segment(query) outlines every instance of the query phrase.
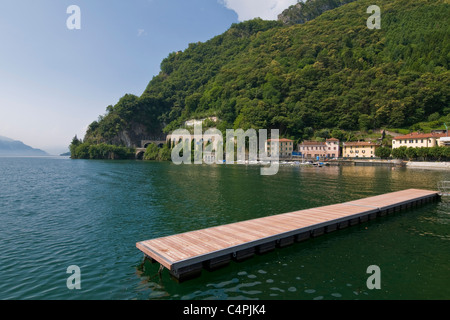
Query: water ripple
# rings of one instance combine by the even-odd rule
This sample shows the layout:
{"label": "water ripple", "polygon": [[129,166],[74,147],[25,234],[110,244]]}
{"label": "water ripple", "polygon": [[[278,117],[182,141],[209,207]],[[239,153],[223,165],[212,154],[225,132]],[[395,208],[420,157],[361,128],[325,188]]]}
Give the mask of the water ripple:
{"label": "water ripple", "polygon": [[[364,225],[346,229],[239,263],[232,263],[228,267],[187,283],[176,284],[165,271],[161,278],[157,275],[158,265],[142,265],[142,255],[135,247],[136,242],[181,232],[350,200],[411,187],[433,189],[436,181],[443,180],[445,173],[438,171],[428,172],[355,167],[311,168],[283,167],[275,177],[262,177],[257,167],[233,166],[176,166],[164,163],[91,161],[74,161],[56,158],[42,159],[0,159],[0,299],[276,299],[375,299],[384,298],[441,299],[450,297],[447,274],[450,248],[449,211],[442,203],[431,204]],[[376,293],[365,289],[366,269],[375,262],[382,267],[389,292]],[[68,290],[66,268],[77,264],[81,270],[81,290]],[[423,281],[416,281],[418,273]]]}

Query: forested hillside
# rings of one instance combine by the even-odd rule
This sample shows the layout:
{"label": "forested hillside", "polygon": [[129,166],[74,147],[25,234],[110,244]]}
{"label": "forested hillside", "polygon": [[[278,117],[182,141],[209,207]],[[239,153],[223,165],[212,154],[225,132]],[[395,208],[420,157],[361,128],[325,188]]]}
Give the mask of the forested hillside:
{"label": "forested hillside", "polygon": [[[163,131],[167,133],[183,125],[185,120],[215,116],[220,120],[214,125],[223,130],[230,128],[278,128],[283,136],[298,139],[308,139],[314,132],[322,129],[365,130],[380,128],[410,128],[424,121],[433,120],[438,124],[450,120],[450,75],[448,68],[450,53],[449,0],[379,0],[375,2],[381,9],[381,30],[369,30],[365,24],[369,16],[366,12],[368,6],[375,4],[372,0],[357,0],[325,12],[318,10],[315,18],[299,25],[279,21],[265,21],[257,19],[233,25],[224,33],[204,43],[193,43],[183,52],[174,52],[161,62],[161,73],[151,80],[142,96],[125,95],[115,106],[108,106],[106,114],[90,125],[85,141],[131,146],[136,146],[142,137],[158,136]],[[308,9],[312,13],[311,4],[323,5],[324,1],[310,1]],[[291,9],[291,21],[296,11]]]}

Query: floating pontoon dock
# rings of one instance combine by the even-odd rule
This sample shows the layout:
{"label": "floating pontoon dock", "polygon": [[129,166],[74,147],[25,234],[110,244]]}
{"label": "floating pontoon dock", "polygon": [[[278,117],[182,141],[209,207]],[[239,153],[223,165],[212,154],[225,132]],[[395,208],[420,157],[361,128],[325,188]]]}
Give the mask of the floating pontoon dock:
{"label": "floating pontoon dock", "polygon": [[227,265],[232,259],[239,261],[249,258],[255,254],[260,254],[271,251],[278,247],[284,247],[304,240],[371,220],[388,214],[439,199],[439,192],[424,190],[411,189],[407,190],[380,195],[349,202],[304,210],[214,227],[136,243],[137,248],[143,252],[146,258],[158,263],[169,270],[172,276],[181,281],[189,279],[200,275],[203,268],[213,270]]}

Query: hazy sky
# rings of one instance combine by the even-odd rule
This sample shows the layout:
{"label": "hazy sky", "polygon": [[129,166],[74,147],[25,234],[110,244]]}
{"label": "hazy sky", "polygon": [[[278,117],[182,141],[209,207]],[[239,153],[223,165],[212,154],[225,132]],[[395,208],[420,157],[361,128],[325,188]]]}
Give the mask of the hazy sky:
{"label": "hazy sky", "polygon": [[[160,63],[170,52],[186,49],[189,43],[205,41],[227,30],[233,23],[259,17],[273,21],[282,10],[298,0],[69,0],[1,0],[0,8],[0,135],[19,140],[33,147],[55,154],[66,152],[73,135],[83,138],[87,126],[105,112],[107,106],[115,104],[126,92],[140,96],[150,80],[159,73]],[[79,6],[81,13],[81,30],[68,30],[66,22],[71,15],[67,13],[67,8],[72,5]]]}

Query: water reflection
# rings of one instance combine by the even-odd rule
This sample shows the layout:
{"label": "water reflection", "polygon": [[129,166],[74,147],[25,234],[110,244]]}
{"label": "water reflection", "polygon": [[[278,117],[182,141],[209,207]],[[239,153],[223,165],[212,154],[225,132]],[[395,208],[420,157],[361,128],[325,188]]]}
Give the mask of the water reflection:
{"label": "water reflection", "polygon": [[[420,238],[433,235],[436,241],[448,240],[448,208],[440,204],[432,204],[381,220],[343,230],[303,244],[299,244],[239,263],[232,263],[229,267],[210,273],[204,271],[201,278],[174,286],[172,280],[168,280],[167,273],[163,279],[164,287],[155,287],[156,293],[166,289],[167,295],[160,295],[162,299],[352,299],[376,299],[386,296],[386,292],[379,293],[368,290],[365,286],[365,268],[375,262],[389,265],[400,258],[405,264],[414,253],[408,250],[408,244],[421,242]],[[277,176],[263,178],[256,169],[237,166],[231,169],[223,167],[216,168],[214,174],[221,181],[209,184],[210,168],[198,168],[189,173],[184,173],[176,167],[167,174],[181,191],[177,199],[184,202],[194,201],[205,219],[197,219],[193,229],[199,229],[199,222],[205,226],[219,221],[234,222],[266,215],[282,213],[316,206],[336,203],[408,188],[434,189],[438,180],[445,178],[447,172],[433,171],[415,171],[410,173],[407,169],[397,169],[374,167],[287,168],[282,168]],[[394,287],[392,297],[398,295],[398,291],[406,290],[407,279],[388,284]],[[422,243],[424,252],[436,250],[436,243]],[[424,266],[423,273],[432,278],[433,271]],[[376,244],[375,250],[368,251],[365,244]],[[193,177],[206,180],[194,185]],[[440,245],[439,252],[449,249],[448,245]],[[192,179],[176,180],[186,174]],[[389,250],[395,244],[397,249],[388,255]],[[201,196],[190,188],[198,188]],[[441,264],[445,256],[439,258]]]}
{"label": "water reflection", "polygon": [[[377,168],[371,167],[300,167],[282,166],[276,176],[261,176],[258,166],[177,166],[167,163],[124,161],[73,161],[65,159],[0,159],[0,218],[2,263],[0,267],[0,297],[6,299],[306,299],[408,299],[450,298],[449,268],[450,240],[449,207],[441,203],[429,204],[358,226],[343,230],[239,263],[232,262],[228,267],[214,272],[204,272],[200,278],[180,284],[172,280],[166,270],[159,277],[157,264],[142,263],[143,255],[135,246],[137,242],[191,230],[336,203],[408,188],[436,189],[437,181],[450,179],[448,171]],[[381,265],[385,289],[380,292],[369,291],[365,285],[367,267],[373,264]],[[66,289],[66,267],[79,264],[82,272],[82,290],[75,292]],[[310,294],[304,290],[316,290]]]}

